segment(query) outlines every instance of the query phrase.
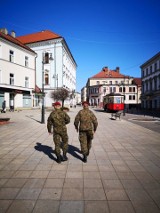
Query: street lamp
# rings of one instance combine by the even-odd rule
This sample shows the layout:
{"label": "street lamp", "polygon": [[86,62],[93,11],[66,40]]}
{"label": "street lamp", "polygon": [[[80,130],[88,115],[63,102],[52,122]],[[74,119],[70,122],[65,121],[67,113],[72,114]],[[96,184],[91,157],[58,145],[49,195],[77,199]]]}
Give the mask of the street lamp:
{"label": "street lamp", "polygon": [[[125,104],[125,84],[126,83],[122,82],[118,84],[119,88],[121,87],[122,88],[122,92],[124,96],[124,106]],[[125,108],[123,111],[123,116],[125,116]]]}
{"label": "street lamp", "polygon": [[44,100],[45,96],[44,89],[44,64],[48,63],[48,62],[53,60],[52,53],[49,54],[49,61],[45,60],[45,54],[43,51],[42,58],[42,103],[41,118],[41,123],[44,124],[45,122],[45,111]]}

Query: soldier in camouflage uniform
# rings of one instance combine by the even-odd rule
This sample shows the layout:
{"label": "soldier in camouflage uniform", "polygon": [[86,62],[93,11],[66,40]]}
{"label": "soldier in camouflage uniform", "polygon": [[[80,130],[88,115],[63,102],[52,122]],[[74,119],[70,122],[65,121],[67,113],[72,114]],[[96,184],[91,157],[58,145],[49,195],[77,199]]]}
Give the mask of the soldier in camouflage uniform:
{"label": "soldier in camouflage uniform", "polygon": [[57,158],[57,162],[60,163],[61,163],[61,143],[62,145],[63,155],[62,160],[64,161],[68,160],[67,155],[66,156],[68,149],[68,137],[66,124],[70,123],[70,118],[66,112],[62,111],[61,106],[62,105],[58,102],[55,102],[53,105],[55,110],[49,115],[47,123],[47,128],[50,135],[51,133],[51,129],[53,125],[53,139],[55,146],[55,151]]}
{"label": "soldier in camouflage uniform", "polygon": [[74,124],[77,131],[78,132],[79,130],[79,139],[81,147],[81,151],[83,155],[83,162],[87,163],[87,157],[91,148],[92,142],[93,137],[98,125],[97,119],[93,112],[90,110],[89,109],[89,103],[85,101],[85,102],[82,103],[83,107],[83,109],[79,111],[75,118]]}

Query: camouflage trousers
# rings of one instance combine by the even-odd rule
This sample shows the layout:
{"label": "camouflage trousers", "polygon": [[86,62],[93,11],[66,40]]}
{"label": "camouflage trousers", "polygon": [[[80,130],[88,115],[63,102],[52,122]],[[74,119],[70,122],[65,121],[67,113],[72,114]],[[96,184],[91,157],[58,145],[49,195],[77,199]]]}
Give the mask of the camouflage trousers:
{"label": "camouflage trousers", "polygon": [[54,133],[53,135],[53,139],[55,146],[55,153],[57,156],[61,154],[61,148],[63,151],[63,153],[67,153],[68,149],[68,136],[66,132],[62,132],[64,133]]}
{"label": "camouflage trousers", "polygon": [[89,131],[80,131],[79,134],[79,139],[81,147],[81,150],[83,155],[87,155],[88,154],[90,149],[91,149],[93,136],[93,131],[91,130]]}

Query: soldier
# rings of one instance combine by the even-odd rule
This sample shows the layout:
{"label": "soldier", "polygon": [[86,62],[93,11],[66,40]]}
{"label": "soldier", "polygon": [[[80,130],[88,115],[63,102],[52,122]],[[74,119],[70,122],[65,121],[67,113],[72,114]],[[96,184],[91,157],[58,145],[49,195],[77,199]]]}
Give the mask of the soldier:
{"label": "soldier", "polygon": [[2,104],[2,108],[1,113],[6,113],[6,101],[4,100]]}
{"label": "soldier", "polygon": [[[65,112],[61,109],[61,105],[59,102],[55,102],[53,105],[55,110],[49,115],[47,123],[47,128],[50,135],[51,133],[51,129],[53,125],[53,139],[55,146],[55,151],[57,158],[57,163],[61,163],[61,147],[63,151],[63,155],[62,159],[63,161],[67,161],[68,159],[66,153],[67,155],[68,147],[68,137],[66,124],[70,123],[70,118],[66,112]],[[61,140],[62,138],[62,142]],[[62,144],[62,148],[61,146]]]}
{"label": "soldier", "polygon": [[89,109],[89,103],[85,101],[81,104],[83,105],[83,109],[79,111],[75,118],[74,124],[77,131],[78,132],[79,130],[79,139],[81,147],[81,151],[83,155],[83,162],[87,163],[87,157],[89,154],[90,148],[91,150],[92,141],[94,134],[96,131],[98,124],[97,119],[93,112],[90,110]]}

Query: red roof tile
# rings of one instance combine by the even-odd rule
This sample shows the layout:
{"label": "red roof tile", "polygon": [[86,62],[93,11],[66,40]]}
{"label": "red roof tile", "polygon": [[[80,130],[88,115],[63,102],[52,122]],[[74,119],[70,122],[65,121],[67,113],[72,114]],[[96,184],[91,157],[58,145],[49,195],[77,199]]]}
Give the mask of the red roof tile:
{"label": "red roof tile", "polygon": [[112,70],[106,69],[99,72],[99,73],[91,77],[92,78],[118,78],[129,77],[124,75],[122,74],[121,74],[115,70]]}
{"label": "red roof tile", "polygon": [[42,41],[54,39],[58,38],[62,38],[61,36],[48,30],[43,30],[43,31],[35,33],[22,36],[17,37],[18,40],[25,44],[33,43]]}
{"label": "red roof tile", "polygon": [[30,51],[36,53],[34,51],[27,46],[22,43],[16,38],[15,38],[12,36],[8,34],[6,34],[2,32],[0,32],[0,37],[9,41],[13,43],[26,49]]}
{"label": "red roof tile", "polygon": [[134,78],[133,81],[136,85],[141,86],[142,85],[142,81],[141,78]]}

